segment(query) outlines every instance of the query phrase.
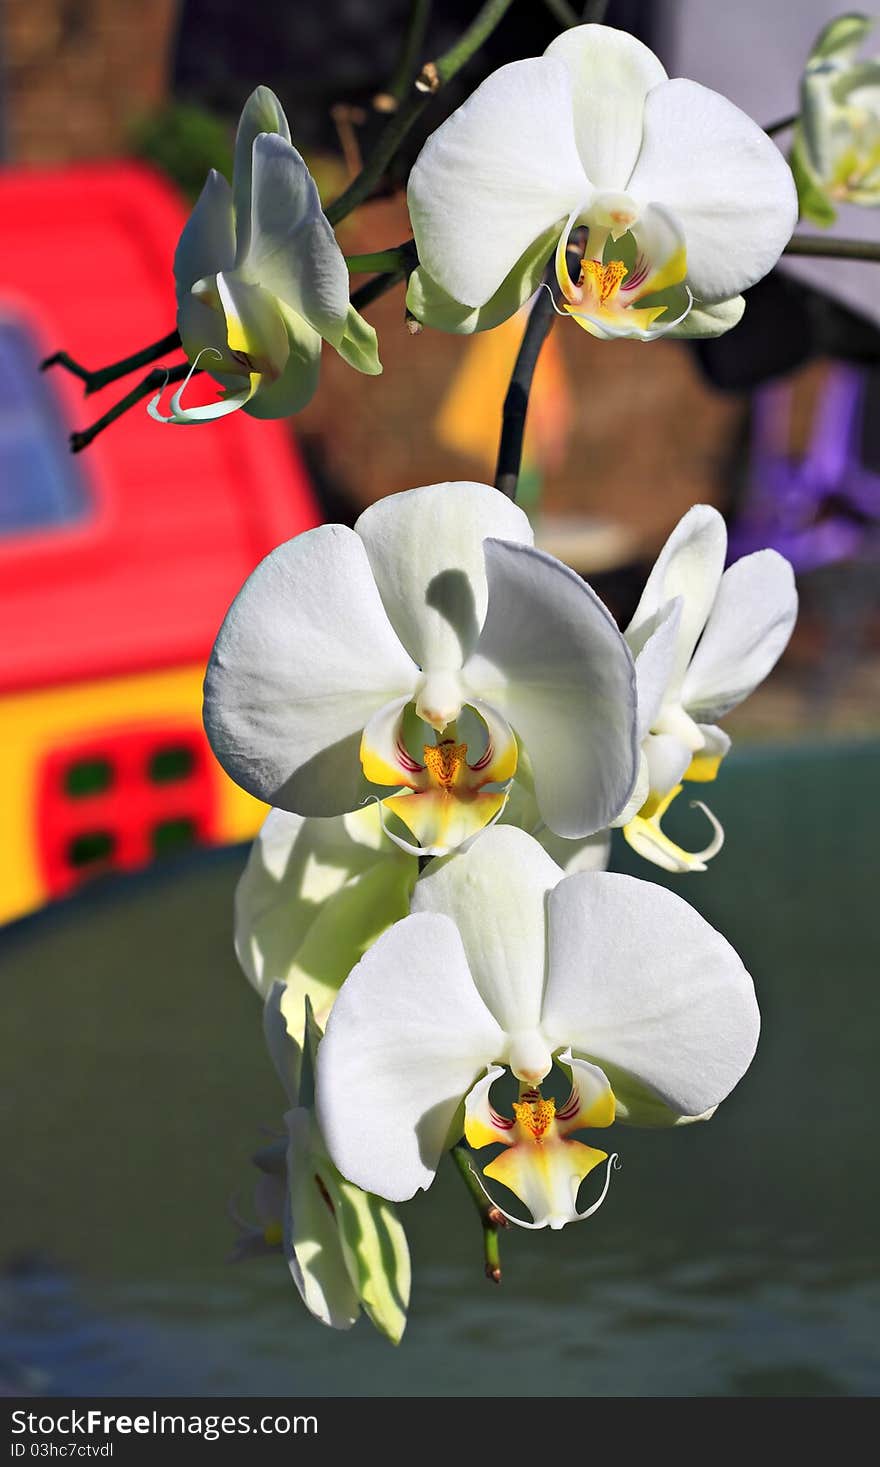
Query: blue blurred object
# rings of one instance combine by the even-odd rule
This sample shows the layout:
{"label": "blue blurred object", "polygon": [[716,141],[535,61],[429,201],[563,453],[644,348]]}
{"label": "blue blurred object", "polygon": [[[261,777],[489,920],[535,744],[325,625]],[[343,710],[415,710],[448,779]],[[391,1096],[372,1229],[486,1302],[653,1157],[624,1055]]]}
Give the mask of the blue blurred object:
{"label": "blue blurred object", "polygon": [[0,536],[69,523],[86,515],[88,498],[79,463],[69,450],[63,417],[50,382],[38,370],[40,355],[35,339],[24,322],[8,315],[0,317]]}
{"label": "blue blurred object", "polygon": [[788,447],[793,389],[787,381],[766,386],[754,394],[748,488],[730,527],[729,558],[733,560],[764,547],[772,547],[789,559],[797,572],[805,572],[838,562],[875,556],[880,548],[880,460],[874,467],[867,431],[875,427],[880,389],[880,371],[836,363],[830,366],[823,386],[806,454],[794,459]]}

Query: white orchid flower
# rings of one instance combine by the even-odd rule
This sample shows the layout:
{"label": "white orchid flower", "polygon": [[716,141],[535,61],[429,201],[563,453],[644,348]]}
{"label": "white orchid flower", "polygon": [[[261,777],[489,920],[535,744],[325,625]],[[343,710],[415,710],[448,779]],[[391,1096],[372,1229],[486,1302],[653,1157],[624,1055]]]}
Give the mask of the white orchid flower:
{"label": "white orchid flower", "polygon": [[705,850],[693,854],[682,849],[663,833],[660,822],[685,781],[713,781],[731,742],[716,721],[745,699],[770,672],[788,643],[797,616],[797,594],[791,564],[771,548],[754,552],[724,570],[728,534],[722,517],[712,506],[696,505],[686,513],[668,539],[653,568],[625,636],[636,660],[642,766],[636,795],[618,821],[630,845],[644,857],[671,872],[702,871],[724,842],[721,826],[704,804],[697,802],[713,825],[713,839]]}
{"label": "white orchid flower", "polygon": [[351,1328],[363,1308],[376,1328],[396,1345],[404,1332],[412,1275],[406,1236],[393,1208],[383,1199],[370,1195],[341,1176],[329,1157],[314,1112],[314,1063],[321,1036],[306,1000],[303,1048],[293,1042],[281,1010],[282,985],[275,985],[264,1008],[264,1029],[269,1050],[290,1101],[285,1117],[286,1145],[267,1149],[256,1158],[274,1191],[256,1199],[263,1226],[263,1247],[256,1228],[237,1243],[237,1257],[270,1250],[279,1237],[278,1215],[270,1215],[281,1199],[280,1240],[294,1282],[307,1308],[317,1320],[339,1330]]}
{"label": "white orchid flower", "polygon": [[[760,1021],[751,980],[732,947],[681,899],[653,884],[606,872],[565,874],[525,832],[498,824],[467,851],[434,863],[416,885],[411,914],[386,932],[347,978],[331,1013],[317,1061],[317,1113],[330,1155],[344,1176],[388,1199],[401,1200],[431,1184],[444,1150],[463,1133],[474,1148],[498,1140],[506,1150],[484,1170],[526,1202],[536,1226],[559,1227],[581,1216],[576,1203],[580,1182],[605,1155],[570,1139],[572,1129],[608,1126],[615,1117],[636,1124],[660,1125],[703,1116],[725,1098],[750,1065]],[[513,1117],[502,1115],[489,1093],[506,1066],[521,1086]],[[566,1090],[559,1104],[548,1091],[554,1063],[567,1075]]]}
{"label": "white orchid flower", "polygon": [[[411,279],[407,303],[415,316],[442,329],[465,332],[493,327],[508,317],[537,289],[553,256],[564,311],[596,338],[635,337],[646,341],[662,334],[713,336],[734,326],[744,310],[740,294],[774,266],[797,221],[797,200],[790,170],[776,146],[755,123],[725,98],[693,81],[669,78],[656,56],[633,36],[601,25],[583,25],[561,33],[542,55],[501,67],[428,139],[409,177],[408,202],[421,265]],[[578,280],[571,280],[565,246],[579,225],[590,230]]]}
{"label": "white orchid flower", "polygon": [[858,60],[857,53],[876,21],[861,14],[845,14],[830,22],[818,36],[806,66],[801,86],[801,111],[794,135],[791,159],[803,216],[827,227],[835,221],[837,202],[875,206],[880,205],[880,59]]}
{"label": "white orchid flower", "polygon": [[274,806],[304,815],[332,816],[356,809],[369,797],[387,797],[387,818],[402,820],[421,845],[393,836],[410,850],[439,854],[473,837],[500,812],[518,758],[517,735],[529,754],[540,815],[553,832],[578,838],[607,826],[625,804],[636,778],[635,682],[631,655],[608,611],[584,582],[560,562],[533,548],[530,524],[521,510],[486,484],[450,483],[416,489],[385,498],[363,512],[354,529],[324,525],[280,546],[252,573],[227,614],[210,659],[205,682],[205,725],[215,754],[236,782]]}
{"label": "white orchid flower", "polygon": [[301,1047],[304,1042],[304,999],[309,998],[318,1027],[323,1027],[340,986],[354,964],[385,929],[408,912],[411,892],[418,874],[417,859],[400,851],[383,833],[376,804],[333,819],[308,819],[279,809],[271,811],[256,838],[235,894],[235,948],[244,973],[264,1001],[277,983],[281,986],[279,1004],[292,1039]]}
{"label": "white orchid flower", "polygon": [[193,366],[209,371],[227,391],[218,403],[186,409],[181,402],[189,378],[172,397],[170,416],[161,414],[158,395],[148,406],[152,416],[163,422],[194,423],[212,420],[240,408],[259,418],[282,418],[303,409],[317,387],[322,340],[326,340],[357,370],[373,375],[380,372],[375,332],[350,305],[347,267],[305,162],[291,143],[288,123],[277,97],[266,87],[258,87],[244,106],[236,138],[232,184],[212,169],[178,244],[174,262],[179,330],[183,347]]}

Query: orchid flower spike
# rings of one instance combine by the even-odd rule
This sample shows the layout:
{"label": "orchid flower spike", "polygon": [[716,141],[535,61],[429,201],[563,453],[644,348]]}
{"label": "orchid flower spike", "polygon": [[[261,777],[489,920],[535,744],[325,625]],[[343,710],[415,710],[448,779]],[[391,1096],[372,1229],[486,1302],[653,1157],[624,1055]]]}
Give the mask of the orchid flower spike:
{"label": "orchid flower spike", "polygon": [[[662,1125],[703,1117],[731,1092],[753,1058],[760,1021],[752,982],[733,948],[681,899],[654,884],[607,872],[565,874],[526,833],[499,824],[463,853],[433,863],[416,885],[411,914],[386,932],[347,978],[332,1010],[317,1061],[317,1113],[330,1155],[344,1176],[390,1200],[403,1200],[432,1182],[443,1152],[463,1133],[475,1150],[498,1142],[503,1149],[482,1171],[524,1201],[535,1226],[558,1228],[595,1210],[577,1211],[579,1185],[606,1154],[571,1138],[576,1130],[608,1127],[616,1118],[633,1124]],[[520,1086],[510,1115],[490,1093],[507,1068]],[[566,1087],[557,1100],[550,1092],[554,1064],[562,1071]]]}
{"label": "orchid flower spike", "polygon": [[[528,752],[539,814],[554,833],[580,838],[608,825],[628,801],[637,773],[635,681],[631,653],[607,610],[587,585],[563,564],[533,547],[530,524],[522,511],[490,486],[467,482],[432,485],[389,496],[364,511],[354,529],[325,524],[280,546],[257,567],[230,608],[215,644],[206,674],[204,716],[208,737],[221,764],[241,786],[276,807],[309,816],[337,816],[374,797],[383,800],[382,818],[390,836],[411,853],[442,854],[471,839],[500,814],[518,762],[518,738]],[[398,819],[419,844],[391,830]]]}
{"label": "orchid flower spike", "polygon": [[309,819],[278,809],[271,811],[254,842],[235,896],[235,949],[244,974],[265,1001],[277,986],[277,1002],[291,1037],[300,1048],[305,1044],[304,1003],[308,998],[318,1027],[323,1027],[337,993],[348,972],[380,934],[408,912],[410,895],[418,874],[418,863],[384,835],[376,803],[349,814],[329,819]]}
{"label": "orchid flower spike", "polygon": [[721,826],[705,805],[699,804],[714,828],[713,839],[705,850],[691,854],[665,836],[660,823],[684,780],[711,782],[730,746],[730,739],[717,725],[717,720],[745,699],[770,672],[789,641],[797,615],[797,594],[791,564],[772,549],[756,551],[724,570],[728,534],[721,515],[711,506],[696,505],[685,514],[661,550],[625,636],[636,660],[642,765],[634,799],[618,821],[629,844],[642,856],[671,872],[702,871],[724,842]]}
{"label": "orchid flower spike", "polygon": [[[409,177],[408,202],[421,266],[410,279],[407,306],[418,319],[447,331],[468,332],[493,327],[509,317],[535,292],[553,260],[563,310],[595,337],[715,336],[738,322],[744,307],[741,293],[773,268],[797,221],[797,197],[788,164],[763,130],[724,97],[690,80],[670,79],[650,49],[625,32],[590,23],[561,33],[542,56],[513,62],[493,73],[427,141]],[[566,250],[574,229],[588,229],[583,257],[572,270]]]}
{"label": "orchid flower spike", "polygon": [[299,152],[291,145],[289,125],[274,92],[259,86],[245,104],[236,138],[232,184],[212,169],[178,244],[174,261],[179,333],[187,356],[217,379],[227,393],[220,402],[187,409],[181,402],[186,383],[173,395],[170,416],[161,414],[158,395],[148,407],[152,416],[162,422],[193,423],[213,420],[239,408],[258,418],[282,418],[301,410],[317,388],[322,339],[330,343],[351,366],[372,376],[380,372],[375,332],[350,305],[347,267],[332,229],[321,208],[317,188]]}
{"label": "orchid flower spike", "polygon": [[858,60],[857,52],[875,24],[875,19],[859,14],[845,14],[831,21],[820,33],[809,56],[801,86],[801,111],[794,135],[791,161],[799,195],[802,216],[826,227],[836,220],[836,205],[841,202],[873,206],[880,204],[880,59]]}
{"label": "orchid flower spike", "polygon": [[316,1320],[336,1329],[350,1329],[363,1309],[378,1330],[397,1345],[405,1328],[411,1281],[410,1257],[403,1228],[388,1201],[371,1195],[343,1178],[330,1160],[314,1113],[314,1067],[321,1034],[306,1000],[302,1048],[293,1042],[280,1007],[280,985],[271,991],[264,1010],[264,1031],[269,1051],[289,1098],[289,1109],[285,1115],[286,1143],[255,1158],[271,1179],[276,1200],[281,1191],[280,1225],[271,1221],[264,1231],[267,1247],[261,1249],[259,1239],[239,1238],[237,1257],[269,1250],[278,1239],[301,1298]]}

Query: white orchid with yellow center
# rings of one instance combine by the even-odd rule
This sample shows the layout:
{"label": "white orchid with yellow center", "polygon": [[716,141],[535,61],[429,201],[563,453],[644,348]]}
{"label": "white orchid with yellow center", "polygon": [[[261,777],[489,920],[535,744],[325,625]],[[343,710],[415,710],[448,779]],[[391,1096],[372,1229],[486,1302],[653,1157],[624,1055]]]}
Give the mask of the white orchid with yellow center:
{"label": "white orchid with yellow center", "polygon": [[258,418],[281,418],[301,410],[317,388],[322,340],[326,340],[357,370],[373,375],[380,372],[375,332],[350,305],[347,267],[305,162],[291,143],[289,126],[277,97],[266,87],[258,87],[244,107],[237,132],[232,187],[218,171],[212,170],[180,239],[174,261],[179,330],[183,347],[193,366],[208,371],[224,387],[226,395],[217,403],[187,408],[181,403],[187,381],[172,395],[170,416],[161,414],[158,395],[150,404],[150,414],[162,422],[195,423],[213,420],[239,408]]}
{"label": "white orchid with yellow center", "polygon": [[622,822],[627,840],[641,855],[669,871],[700,871],[721,846],[724,835],[716,818],[701,804],[715,830],[707,849],[693,854],[680,848],[662,830],[660,822],[685,781],[713,781],[731,742],[716,721],[745,699],[768,674],[788,644],[797,614],[797,594],[791,564],[771,548],[754,552],[724,570],[728,534],[722,516],[712,507],[698,504],[686,513],[665,544],[650,575],[633,618],[625,634],[636,661],[642,765],[637,787],[644,799],[637,812],[628,811]]}
{"label": "white orchid with yellow center", "polygon": [[[671,79],[650,49],[624,32],[594,24],[565,31],[539,56],[501,67],[428,139],[409,177],[408,202],[421,265],[410,281],[408,304],[415,317],[443,329],[470,333],[505,321],[538,288],[553,257],[563,310],[594,336],[650,339],[665,333],[710,337],[732,327],[743,312],[741,293],[772,269],[795,227],[798,203],[790,170],[776,146],[755,123],[725,98],[691,80]],[[565,251],[573,229],[588,230],[582,262],[572,278]]]}
{"label": "white orchid with yellow center", "polygon": [[[205,727],[219,761],[242,786],[274,806],[304,815],[333,816],[357,809],[370,797],[384,799],[383,818],[393,839],[420,853],[443,853],[477,834],[499,814],[518,761],[518,738],[528,752],[540,816],[556,834],[580,838],[608,825],[627,803],[637,771],[635,677],[631,654],[605,607],[585,583],[565,566],[533,547],[530,524],[521,510],[487,485],[463,483],[433,485],[390,496],[365,510],[353,529],[325,524],[275,549],[251,575],[228,612],[212,653],[205,681]],[[398,817],[420,845],[390,830]]]}
{"label": "white orchid with yellow center", "polygon": [[807,63],[801,86],[801,111],[795,131],[791,159],[803,216],[825,226],[834,223],[837,203],[880,205],[880,59],[858,60],[858,51],[876,22],[862,14],[846,14],[830,22],[818,36]]}
{"label": "white orchid with yellow center", "polygon": [[[567,876],[538,844],[522,831],[498,825],[467,850],[433,864],[417,883],[410,915],[390,928],[372,947],[345,982],[330,1015],[317,1060],[317,1115],[332,1159],[350,1181],[394,1201],[431,1185],[443,1151],[463,1134],[476,1149],[499,1141],[505,1150],[483,1170],[526,1202],[535,1226],[559,1227],[594,1210],[577,1211],[578,1186],[606,1154],[571,1138],[572,1130],[608,1126],[615,1118],[636,1124],[661,1125],[704,1116],[722,1101],[746,1071],[755,1049],[760,1021],[752,982],[731,946],[682,900],[654,885],[602,871]],[[489,1090],[507,1068],[521,1085],[511,1116],[493,1103]],[[568,1082],[558,1102],[549,1092],[553,1065],[561,1068]]]}

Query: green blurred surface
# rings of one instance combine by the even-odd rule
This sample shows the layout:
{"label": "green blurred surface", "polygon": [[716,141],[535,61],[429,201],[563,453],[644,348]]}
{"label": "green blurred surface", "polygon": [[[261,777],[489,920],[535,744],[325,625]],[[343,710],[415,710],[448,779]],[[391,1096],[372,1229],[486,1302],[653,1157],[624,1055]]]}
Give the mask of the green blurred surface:
{"label": "green blurred surface", "polygon": [[[5,1200],[0,1217],[0,1378],[49,1394],[199,1393],[357,1395],[875,1395],[879,1378],[878,1185],[873,1085],[877,1042],[877,881],[871,809],[877,805],[880,746],[873,744],[733,753],[715,787],[698,787],[728,829],[726,846],[706,875],[664,879],[732,940],[755,977],[764,1021],[757,1061],[712,1122],[665,1134],[613,1129],[622,1164],[603,1209],[590,1221],[553,1233],[505,1235],[503,1286],[483,1282],[477,1223],[451,1169],[403,1211],[415,1269],[411,1325],[396,1352],[361,1322],[349,1336],[324,1330],[305,1315],[280,1258],[227,1267],[232,1231],[223,1210],[235,1191],[247,1212],[252,1179],[247,1159],[282,1112],[282,1095],[262,1047],[259,1003],[238,972],[231,946],[231,899],[243,852],[191,856],[140,878],[112,881],[2,934]],[[686,808],[670,813],[669,831],[695,846],[704,842],[702,816]],[[657,878],[620,841],[613,867]]]}

